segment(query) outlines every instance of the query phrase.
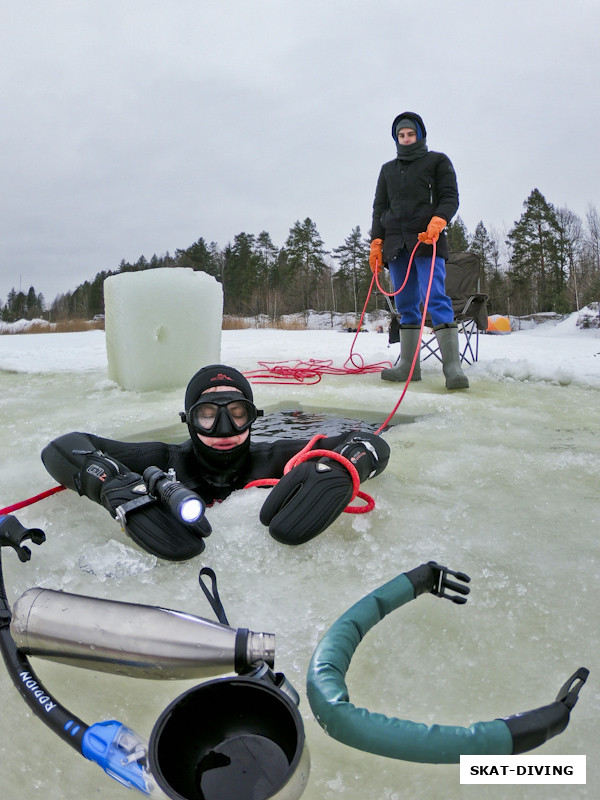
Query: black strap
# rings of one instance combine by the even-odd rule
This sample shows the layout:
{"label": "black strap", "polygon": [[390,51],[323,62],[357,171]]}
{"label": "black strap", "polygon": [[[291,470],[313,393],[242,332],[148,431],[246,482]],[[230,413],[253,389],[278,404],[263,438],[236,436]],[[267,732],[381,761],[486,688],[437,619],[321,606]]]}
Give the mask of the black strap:
{"label": "black strap", "polygon": [[[217,589],[217,580],[215,572],[210,567],[203,567],[199,573],[199,584],[218,619],[222,624],[229,625],[227,617]],[[212,587],[212,593],[202,579],[203,575],[207,575],[211,579]]]}

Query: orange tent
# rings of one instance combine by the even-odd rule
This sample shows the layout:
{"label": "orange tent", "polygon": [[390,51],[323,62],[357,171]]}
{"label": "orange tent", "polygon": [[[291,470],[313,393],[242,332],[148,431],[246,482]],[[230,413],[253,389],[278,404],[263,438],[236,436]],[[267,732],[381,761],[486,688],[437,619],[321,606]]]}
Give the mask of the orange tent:
{"label": "orange tent", "polygon": [[507,334],[511,332],[510,322],[508,317],[496,314],[488,317],[487,333],[496,334]]}

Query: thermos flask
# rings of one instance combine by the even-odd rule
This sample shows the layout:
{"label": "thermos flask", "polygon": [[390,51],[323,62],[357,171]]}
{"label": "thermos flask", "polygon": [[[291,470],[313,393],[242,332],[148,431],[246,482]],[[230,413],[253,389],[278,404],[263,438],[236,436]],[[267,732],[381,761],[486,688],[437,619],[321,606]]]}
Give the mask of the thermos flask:
{"label": "thermos flask", "polygon": [[242,673],[249,670],[253,664],[263,661],[272,667],[274,663],[275,634],[235,628],[186,613],[163,608],[97,598],[40,588],[29,588],[13,605],[10,630],[17,647],[26,654],[85,668],[140,678],[169,679],[193,679],[233,672]]}

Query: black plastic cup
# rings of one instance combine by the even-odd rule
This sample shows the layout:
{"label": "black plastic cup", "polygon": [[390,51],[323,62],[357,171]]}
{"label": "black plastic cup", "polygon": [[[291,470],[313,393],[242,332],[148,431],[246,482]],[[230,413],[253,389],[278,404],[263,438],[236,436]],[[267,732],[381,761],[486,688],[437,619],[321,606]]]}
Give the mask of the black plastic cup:
{"label": "black plastic cup", "polygon": [[308,760],[302,718],[295,703],[277,687],[263,680],[239,676],[206,682],[182,694],[165,709],[157,721],[151,734],[149,752],[152,773],[163,792],[175,800],[268,800],[275,797],[282,800],[295,800],[301,796],[308,779]]}

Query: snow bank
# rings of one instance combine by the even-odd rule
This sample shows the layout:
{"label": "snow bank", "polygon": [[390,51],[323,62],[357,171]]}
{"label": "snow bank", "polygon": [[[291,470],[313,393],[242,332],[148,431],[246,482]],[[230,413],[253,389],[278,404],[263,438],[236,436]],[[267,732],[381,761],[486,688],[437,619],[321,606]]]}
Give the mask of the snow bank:
{"label": "snow bank", "polygon": [[40,327],[46,328],[50,331],[54,328],[54,324],[42,319],[36,319],[28,320],[23,319],[10,323],[0,321],[0,334],[15,334],[24,333],[33,327],[39,328]]}

